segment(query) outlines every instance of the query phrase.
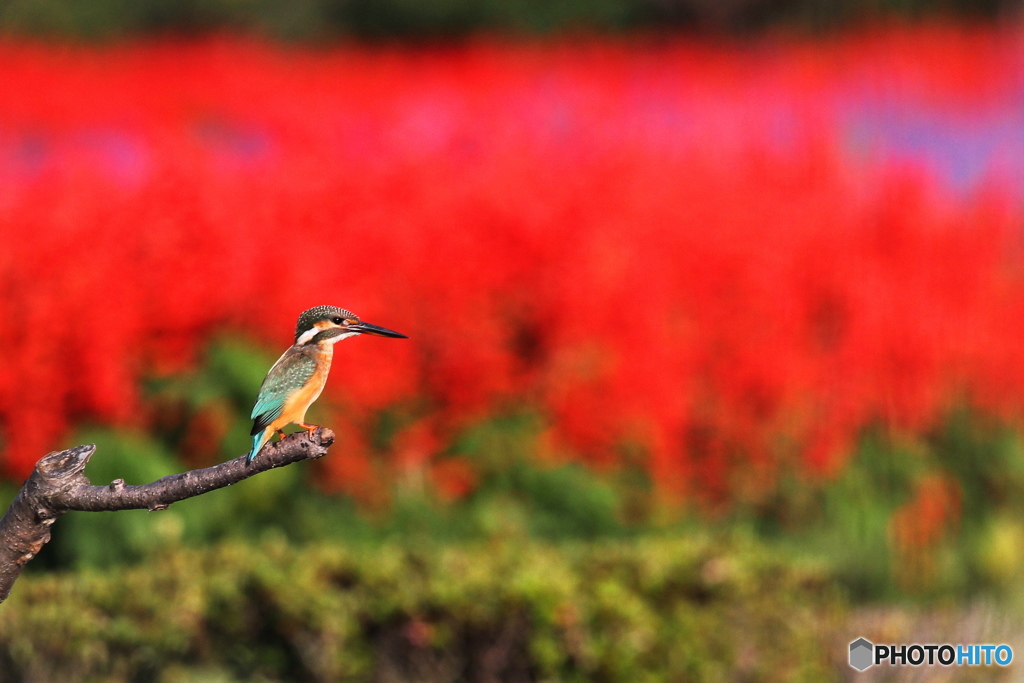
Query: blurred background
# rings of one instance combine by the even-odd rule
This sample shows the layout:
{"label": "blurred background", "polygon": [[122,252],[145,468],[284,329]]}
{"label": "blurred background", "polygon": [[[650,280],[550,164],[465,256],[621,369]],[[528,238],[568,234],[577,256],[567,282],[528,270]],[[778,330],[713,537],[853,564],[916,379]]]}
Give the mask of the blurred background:
{"label": "blurred background", "polygon": [[[362,338],[339,344],[328,389],[308,417],[340,435],[329,456],[174,505],[167,512],[68,513],[0,611],[0,678],[6,681],[732,681],[849,680],[848,642],[1008,643],[1024,655],[1024,224],[1024,39],[1018,2],[950,0],[420,0],[9,0],[0,7],[0,497],[6,506],[40,457],[54,449],[96,442],[90,480],[138,483],[239,456],[248,449],[249,412],[263,375],[290,342],[299,312],[332,303],[411,337],[409,342]],[[928,680],[1013,679],[1016,666],[928,671]]]}

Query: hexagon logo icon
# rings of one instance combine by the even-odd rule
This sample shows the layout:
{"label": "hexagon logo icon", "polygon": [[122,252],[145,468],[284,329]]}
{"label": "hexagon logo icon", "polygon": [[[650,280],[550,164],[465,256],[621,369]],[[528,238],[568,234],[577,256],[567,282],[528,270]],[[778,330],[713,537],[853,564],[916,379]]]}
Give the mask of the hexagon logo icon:
{"label": "hexagon logo icon", "polygon": [[849,648],[849,665],[859,671],[863,671],[873,665],[873,644],[862,637],[850,643]]}

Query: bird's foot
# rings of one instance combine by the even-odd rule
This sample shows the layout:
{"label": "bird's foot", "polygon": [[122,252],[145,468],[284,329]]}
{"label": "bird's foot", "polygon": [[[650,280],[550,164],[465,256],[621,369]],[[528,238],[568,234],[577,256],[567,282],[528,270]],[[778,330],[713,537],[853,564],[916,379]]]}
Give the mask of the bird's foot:
{"label": "bird's foot", "polygon": [[286,434],[281,429],[276,430],[280,440],[284,440],[286,438]]}
{"label": "bird's foot", "polygon": [[301,428],[306,429],[310,436],[316,430],[321,427],[318,425],[312,425],[299,422],[301,423],[297,423]]}

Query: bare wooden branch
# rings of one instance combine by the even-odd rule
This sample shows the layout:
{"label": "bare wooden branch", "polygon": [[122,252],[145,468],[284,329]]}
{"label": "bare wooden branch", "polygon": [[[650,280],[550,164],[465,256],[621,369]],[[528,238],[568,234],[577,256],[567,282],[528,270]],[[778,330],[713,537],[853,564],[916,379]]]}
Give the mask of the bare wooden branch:
{"label": "bare wooden branch", "polygon": [[167,476],[148,484],[128,485],[120,478],[105,486],[92,486],[83,471],[96,450],[94,445],[84,445],[49,454],[41,458],[0,522],[0,602],[6,599],[26,563],[36,555],[50,538],[50,527],[66,511],[112,511],[134,509],[163,510],[175,502],[234,484],[263,471],[324,456],[336,437],[330,429],[319,428],[312,433],[301,432],[264,447],[253,463],[247,465],[245,456],[210,467]]}

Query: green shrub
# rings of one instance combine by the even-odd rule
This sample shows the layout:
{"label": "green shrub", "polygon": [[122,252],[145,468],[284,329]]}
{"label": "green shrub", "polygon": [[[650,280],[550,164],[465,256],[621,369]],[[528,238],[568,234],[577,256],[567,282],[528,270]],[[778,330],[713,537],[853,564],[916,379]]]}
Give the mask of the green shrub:
{"label": "green shrub", "polygon": [[740,3],[723,3],[718,0],[310,0],[275,1],[270,0],[7,0],[0,4],[0,32],[101,39],[169,32],[191,34],[237,30],[288,40],[321,40],[353,36],[372,39],[461,37],[479,31],[525,35],[588,31],[614,32],[633,29],[674,28],[743,32],[781,24],[802,28],[827,29],[892,16],[916,18],[938,15],[997,18],[1008,15],[1014,6],[1010,0],[880,0],[849,2],[822,2],[818,0],[764,0]]}
{"label": "green shrub", "polygon": [[552,546],[530,541],[505,541],[462,547],[339,546],[321,545],[299,548],[279,539],[252,546],[232,542],[209,549],[159,552],[135,568],[23,576],[0,611],[0,679],[7,681],[309,681],[368,680],[401,681],[521,680],[576,681],[829,680],[844,655],[839,624],[845,608],[833,585],[815,568],[790,565],[748,543],[725,544],[702,537]]}

